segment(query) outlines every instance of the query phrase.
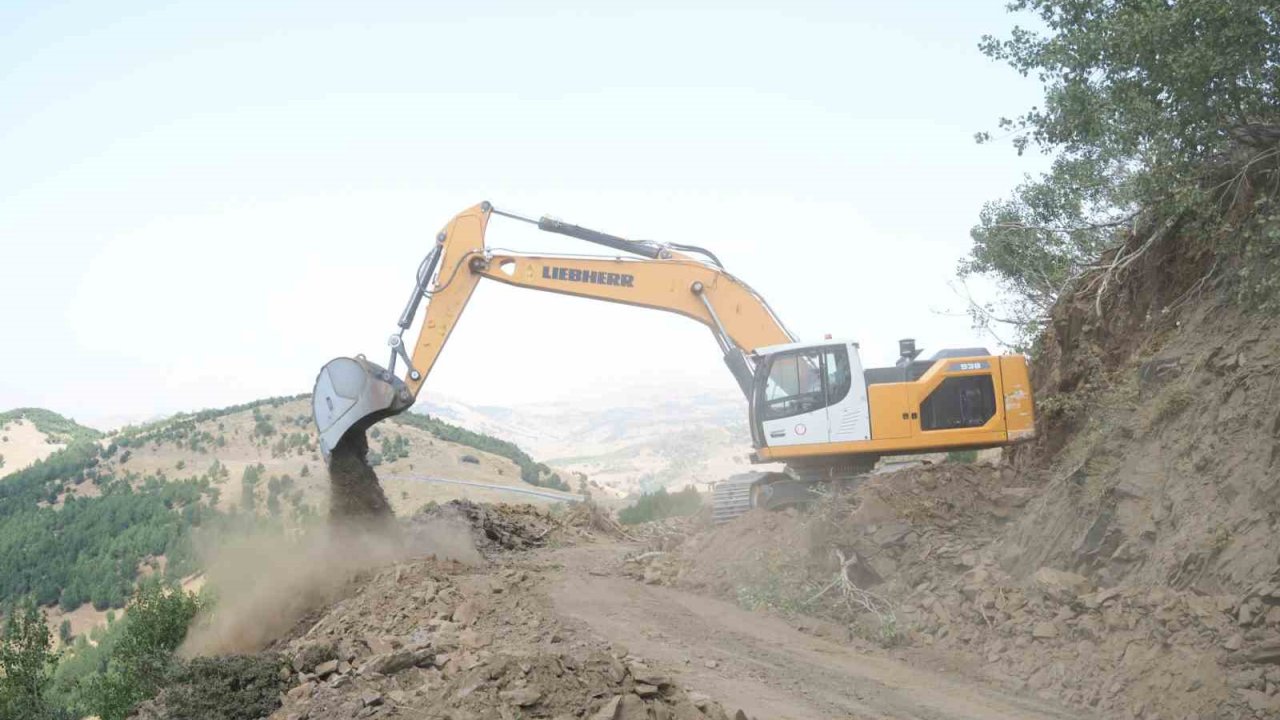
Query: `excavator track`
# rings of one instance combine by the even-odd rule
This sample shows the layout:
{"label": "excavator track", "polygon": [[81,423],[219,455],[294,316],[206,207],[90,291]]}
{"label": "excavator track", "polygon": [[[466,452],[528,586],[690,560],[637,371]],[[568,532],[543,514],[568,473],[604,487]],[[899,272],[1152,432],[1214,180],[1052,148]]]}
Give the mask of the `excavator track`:
{"label": "excavator track", "polygon": [[713,490],[713,497],[712,518],[714,523],[718,524],[735,519],[748,512],[752,507],[752,487],[764,477],[765,473],[744,473],[729,478],[716,484]]}
{"label": "excavator track", "polygon": [[735,475],[717,484],[713,490],[712,520],[717,525],[735,519],[758,507],[768,510],[805,505],[818,500],[822,493],[821,488],[837,485],[847,488],[858,483],[874,470],[878,458],[864,458],[842,464],[817,467],[789,466],[785,472],[749,472]]}

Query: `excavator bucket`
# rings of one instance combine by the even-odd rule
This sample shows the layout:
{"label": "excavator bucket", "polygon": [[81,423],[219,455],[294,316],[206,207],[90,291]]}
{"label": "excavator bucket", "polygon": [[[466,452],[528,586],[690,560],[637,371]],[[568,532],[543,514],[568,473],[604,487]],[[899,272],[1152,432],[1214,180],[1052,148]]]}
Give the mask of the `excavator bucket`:
{"label": "excavator bucket", "polygon": [[380,420],[403,412],[413,404],[414,398],[403,382],[386,369],[359,355],[354,358],[344,357],[335,358],[323,366],[316,380],[313,392],[313,414],[318,430],[321,449],[327,461],[336,446],[347,433],[364,430]]}

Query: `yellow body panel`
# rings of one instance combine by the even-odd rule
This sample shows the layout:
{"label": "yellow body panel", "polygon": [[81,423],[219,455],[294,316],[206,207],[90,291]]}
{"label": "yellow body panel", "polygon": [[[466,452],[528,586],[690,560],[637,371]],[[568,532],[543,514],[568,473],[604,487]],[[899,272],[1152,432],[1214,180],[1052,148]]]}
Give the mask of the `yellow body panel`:
{"label": "yellow body panel", "polygon": [[1034,402],[1026,358],[1020,355],[1001,356],[1001,374],[1004,386],[1003,403],[1006,419],[1006,428],[1009,440],[1013,442],[1031,439],[1035,434],[1035,423]]}
{"label": "yellow body panel", "polygon": [[870,419],[874,434],[877,439],[892,439],[909,437],[912,432],[912,423],[909,417],[909,406],[907,393],[908,383],[885,383],[868,386],[868,403],[870,410]]}

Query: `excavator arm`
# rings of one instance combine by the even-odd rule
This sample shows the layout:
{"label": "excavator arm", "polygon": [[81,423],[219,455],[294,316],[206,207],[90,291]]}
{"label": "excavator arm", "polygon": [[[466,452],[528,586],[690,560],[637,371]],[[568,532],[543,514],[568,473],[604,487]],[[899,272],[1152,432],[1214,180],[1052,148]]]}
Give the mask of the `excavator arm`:
{"label": "excavator arm", "polygon": [[[385,369],[362,357],[334,359],[321,370],[313,396],[315,416],[325,457],[349,431],[364,429],[384,418],[402,412],[413,404],[480,280],[486,278],[515,286],[673,312],[696,320],[711,329],[729,368],[746,394],[750,392],[753,370],[750,357],[757,348],[796,341],[757,292],[725,271],[713,254],[700,248],[629,240],[547,218],[533,219],[498,210],[483,202],[456,215],[436,237],[436,243],[419,268],[416,285],[399,321],[399,332],[388,341],[393,351]],[[618,250],[630,256],[599,257],[494,253],[485,246],[485,232],[493,214],[535,224],[540,228]],[[428,301],[415,345],[407,352],[403,339],[423,299]],[[397,359],[407,364],[403,381],[394,375]]]}

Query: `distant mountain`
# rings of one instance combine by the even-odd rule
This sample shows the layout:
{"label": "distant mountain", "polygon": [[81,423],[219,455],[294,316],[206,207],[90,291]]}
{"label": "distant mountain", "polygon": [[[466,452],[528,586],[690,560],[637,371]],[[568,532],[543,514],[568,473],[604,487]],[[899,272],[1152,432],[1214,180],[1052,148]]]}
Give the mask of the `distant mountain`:
{"label": "distant mountain", "polygon": [[672,391],[667,388],[630,388],[609,396],[505,407],[473,404],[448,396],[424,394],[415,409],[473,430],[515,441],[558,470],[584,473],[592,480],[621,494],[712,483],[750,468],[748,457],[751,447],[745,399],[737,391]]}

